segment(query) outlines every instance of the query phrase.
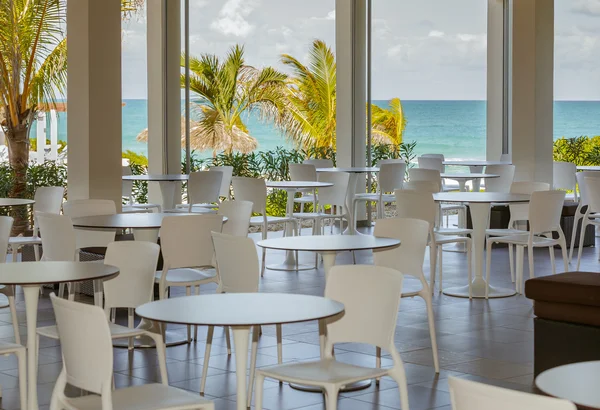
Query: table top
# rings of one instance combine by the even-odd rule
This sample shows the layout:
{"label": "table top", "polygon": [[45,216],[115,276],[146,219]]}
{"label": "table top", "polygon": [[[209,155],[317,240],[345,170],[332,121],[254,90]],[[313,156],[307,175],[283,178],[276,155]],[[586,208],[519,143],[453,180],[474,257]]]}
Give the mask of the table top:
{"label": "table top", "polygon": [[302,322],[328,318],[344,312],[344,304],[323,297],[297,294],[259,293],[225,293],[219,294],[179,297],[161,300],[148,303],[136,308],[136,314],[143,318],[160,322],[183,324],[226,326],[240,326],[267,325]]}
{"label": "table top", "polygon": [[522,202],[530,202],[530,195],[524,194],[496,193],[490,192],[491,193],[483,192],[446,192],[444,193],[435,193],[433,196],[435,201],[440,202],[453,202],[476,203],[499,203]]}
{"label": "table top", "polygon": [[294,189],[311,188],[318,188],[329,187],[333,186],[333,183],[329,182],[307,181],[266,181],[266,186],[270,188]]}
{"label": "table top", "polygon": [[[103,215],[73,218],[73,226],[77,228],[95,228],[118,229],[157,229],[161,228],[163,217],[180,216],[201,215],[201,213],[189,213],[184,212],[180,213],[128,213],[109,215]],[[227,217],[223,217],[223,221],[227,222]]]}
{"label": "table top", "polygon": [[83,262],[72,262],[44,261],[42,262],[34,262],[4,263],[0,264],[0,283],[7,285],[36,285],[71,282],[78,282],[99,279],[109,279],[115,277],[120,273],[117,267],[101,263]]}
{"label": "table top", "polygon": [[14,198],[0,198],[0,207],[4,207],[17,206],[34,204],[35,202],[36,201],[30,199]]}
{"label": "table top", "polygon": [[147,181],[174,181],[172,182],[181,181],[186,181],[189,179],[189,175],[185,174],[150,174],[146,175],[126,175],[121,178],[124,180]]}
{"label": "table top", "polygon": [[478,179],[497,178],[501,176],[496,174],[476,173],[442,173],[441,176],[442,178],[453,179]]}
{"label": "table top", "polygon": [[577,405],[594,408],[600,408],[600,388],[600,361],[590,361],[570,364],[556,367],[542,372],[535,380],[536,386],[543,392],[549,395],[574,402]]}
{"label": "table top", "polygon": [[400,240],[391,238],[376,237],[371,235],[308,235],[306,236],[299,236],[275,238],[260,241],[256,244],[261,247],[270,249],[289,250],[320,252],[332,252],[358,250],[395,248],[400,245]]}
{"label": "table top", "polygon": [[600,171],[600,166],[577,166],[576,169],[582,171]]}
{"label": "table top", "polygon": [[317,168],[316,171],[319,172],[339,172],[356,173],[379,172],[379,168],[375,167],[344,167],[336,168],[338,167],[334,168]]}
{"label": "table top", "polygon": [[448,161],[443,161],[443,165],[456,166],[478,166],[499,165],[511,165],[511,162],[503,161],[497,161],[475,160],[446,160]]}

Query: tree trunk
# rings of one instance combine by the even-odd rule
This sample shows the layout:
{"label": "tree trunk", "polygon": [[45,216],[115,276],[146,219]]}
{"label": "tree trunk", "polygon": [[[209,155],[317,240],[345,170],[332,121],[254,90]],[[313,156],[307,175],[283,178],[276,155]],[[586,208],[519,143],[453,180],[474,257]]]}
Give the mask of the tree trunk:
{"label": "tree trunk", "polygon": [[[21,124],[12,128],[5,129],[9,158],[10,166],[14,173],[14,180],[8,197],[15,198],[25,198],[27,185],[27,173],[29,158],[30,141],[28,136],[29,132],[29,124]],[[13,235],[18,235],[26,230],[28,223],[27,213],[25,207],[14,207],[11,211],[11,215],[14,219],[13,230]]]}

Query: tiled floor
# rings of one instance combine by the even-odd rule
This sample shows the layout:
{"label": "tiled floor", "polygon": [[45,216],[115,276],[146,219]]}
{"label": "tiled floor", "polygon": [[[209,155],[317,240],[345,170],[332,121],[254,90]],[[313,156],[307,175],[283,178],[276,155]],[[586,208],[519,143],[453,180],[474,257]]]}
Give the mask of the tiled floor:
{"label": "tiled floor", "polygon": [[[488,300],[470,300],[441,295],[436,291],[434,302],[441,371],[437,376],[433,368],[425,304],[418,298],[402,300],[396,330],[396,345],[405,363],[409,387],[410,410],[450,409],[447,379],[449,375],[468,378],[520,390],[531,391],[533,375],[533,318],[531,302],[522,296]],[[227,355],[222,329],[216,329],[206,389],[207,397],[215,400],[217,410],[235,409],[235,357]],[[205,329],[199,329],[199,341],[192,344],[167,348],[168,371],[171,384],[198,393],[205,345]],[[153,349],[139,349],[129,353],[126,349],[114,349],[115,380],[117,387],[146,383],[158,380],[157,357]],[[324,275],[321,268],[313,271],[291,272],[266,271],[261,283],[261,291],[323,295]],[[400,403],[397,387],[391,379],[383,379],[379,387],[372,385],[368,389],[341,394],[339,408],[345,410],[400,409]],[[319,353],[316,323],[283,326],[284,344],[283,351],[284,361],[299,361],[317,358]],[[294,390],[268,381],[265,385],[264,408],[272,410],[300,409],[307,410],[320,410],[324,408],[322,395]],[[61,354],[59,342],[42,338],[39,363],[38,389],[40,408],[47,408],[55,381],[61,369]],[[1,409],[18,409],[17,366],[15,357],[1,357],[0,361]],[[466,283],[466,257],[464,253],[444,252],[444,287]],[[348,344],[336,349],[336,358],[347,362],[374,364],[374,348]],[[508,267],[508,255],[505,249],[495,249],[493,259],[492,284],[512,288]],[[275,328],[265,328],[259,344],[258,367],[276,364]],[[550,271],[548,250],[535,251],[536,276],[547,275]],[[599,265],[597,248],[585,248],[582,270],[598,271]],[[40,301],[39,325],[53,324],[53,312],[46,294]],[[5,308],[0,314],[0,338],[12,342],[12,331],[9,312]],[[18,297],[19,320],[24,344],[26,337],[24,304],[21,293]],[[371,252],[357,252],[357,263],[372,263]],[[351,254],[338,255],[337,264],[351,264]],[[281,252],[269,251],[268,262],[278,261],[283,257]],[[315,258],[309,254],[303,254],[300,260],[310,264]],[[184,337],[186,328],[173,326],[172,331]],[[406,279],[406,288],[413,288],[417,282]],[[558,271],[562,265],[560,253],[556,251]],[[202,291],[206,293],[214,292],[215,286],[207,286]],[[391,364],[388,357],[383,360],[383,366]],[[424,266],[428,275],[428,261]]]}

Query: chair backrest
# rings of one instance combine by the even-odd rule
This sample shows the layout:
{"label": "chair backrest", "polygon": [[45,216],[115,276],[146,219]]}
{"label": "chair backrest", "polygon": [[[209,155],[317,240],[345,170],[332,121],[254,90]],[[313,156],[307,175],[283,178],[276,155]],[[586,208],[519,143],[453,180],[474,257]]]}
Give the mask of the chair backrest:
{"label": "chair backrest", "polygon": [[0,263],[5,263],[7,254],[8,248],[9,239],[11,235],[12,226],[14,221],[12,217],[6,216],[0,216],[0,252],[0,256]]}
{"label": "chair backrest", "polygon": [[600,173],[593,171],[583,171],[576,174],[577,183],[579,191],[580,205],[583,206],[589,204],[589,197],[587,193],[587,185],[584,178],[600,178]]}
{"label": "chair backrest", "polygon": [[380,223],[376,223],[374,233],[375,237],[381,237],[399,239],[401,242],[401,246],[389,250],[373,251],[374,265],[388,267],[397,270],[404,274],[419,278],[424,278],[423,265],[430,229],[429,223],[425,220],[406,218],[388,218]]}
{"label": "chair backrest", "polygon": [[324,294],[328,298],[344,303],[345,309],[344,317],[327,325],[327,343],[326,352],[331,352],[331,345],[348,342],[370,344],[388,349],[393,346],[396,323],[402,289],[403,275],[395,269],[385,267],[369,265],[342,265],[331,268],[328,278]]}
{"label": "chair backrest", "polygon": [[463,378],[449,377],[448,380],[451,403],[453,410],[479,410],[483,409],[490,410],[576,410],[576,406],[572,403],[566,400],[518,391],[472,381]]}
{"label": "chair backrest", "polygon": [[406,164],[403,162],[399,163],[384,163],[380,165],[380,171],[378,175],[378,179],[379,187],[380,192],[393,192],[397,189],[402,189],[403,187],[406,168]]}
{"label": "chair backrest", "polygon": [[223,177],[222,173],[218,171],[208,172],[210,171],[190,172],[187,188],[188,198],[188,205],[198,204],[215,203],[219,201],[219,196],[221,189],[221,185]]}
{"label": "chair backrest", "polygon": [[380,166],[384,164],[389,164],[402,163],[406,164],[405,160],[400,158],[396,158],[398,159],[383,159],[378,161],[377,164],[378,167],[382,167]]}
{"label": "chair backrest", "polygon": [[511,154],[507,154],[509,153],[505,154],[501,154],[500,159],[500,161],[505,162],[511,162]]}
{"label": "chair backrest", "polygon": [[333,160],[329,159],[307,159],[302,162],[305,164],[311,164],[315,166],[315,168],[332,168],[334,167]]}
{"label": "chair backrest", "polygon": [[577,182],[576,177],[577,169],[574,163],[567,162],[563,162],[553,161],[553,189],[557,189],[572,190],[574,193],[576,199],[576,186]]}
{"label": "chair backrest", "polygon": [[60,215],[37,212],[36,216],[41,236],[43,253],[41,259],[44,261],[76,261],[76,240],[75,231],[73,227],[71,217],[64,215]]}
{"label": "chair backrest", "polygon": [[213,260],[213,248],[211,236],[211,232],[221,232],[222,226],[222,216],[214,214],[185,215],[164,217],[160,231],[161,246],[164,262],[165,270],[180,268],[205,267],[212,266]]}
{"label": "chair backrest", "polygon": [[231,195],[231,183],[233,172],[233,166],[215,166],[210,168],[209,167],[209,171],[218,171],[222,173],[221,187],[220,188],[219,197],[223,197],[229,199]]}
{"label": "chair backrest", "polygon": [[34,197],[35,203],[33,207],[34,212],[38,212],[59,214],[61,210],[64,196],[64,187],[40,187],[36,189]]}
{"label": "chair backrest", "polygon": [[212,238],[216,259],[216,266],[219,277],[219,291],[227,293],[249,293],[258,291],[260,272],[258,256],[255,243],[251,238],[235,236],[212,232]]}
{"label": "chair backrest", "polygon": [[396,204],[396,213],[398,218],[407,218],[423,220],[430,224],[430,229],[434,228],[438,207],[433,199],[433,194],[427,191],[403,190],[395,190]]}
{"label": "chair backrest", "polygon": [[[133,181],[131,180],[122,180],[122,197],[124,197],[127,199],[128,203],[132,203],[133,189]],[[132,175],[132,171],[130,165],[125,165],[127,166],[122,166],[122,176],[127,176]]]}
{"label": "chair backrest", "polygon": [[135,308],[145,303],[152,301],[155,280],[155,276],[160,250],[160,245],[145,241],[120,241],[108,244],[104,263],[119,268],[120,274],[114,278],[103,282],[105,301],[104,309],[108,316],[111,308]]}
{"label": "chair backrest", "polygon": [[587,212],[595,213],[600,212],[600,177],[592,176],[587,176],[584,178],[584,182],[587,199],[587,204],[589,208]]}
{"label": "chair backrest", "polygon": [[445,172],[445,167],[443,164],[444,159],[438,155],[432,156],[435,154],[426,154],[421,156],[417,158],[419,168],[426,169],[430,169],[439,171],[441,173]]}
{"label": "chair backrest", "polygon": [[228,218],[227,222],[223,224],[222,233],[235,236],[241,236],[246,237],[248,233],[253,206],[251,202],[238,200],[233,201],[229,200],[221,203],[217,214]]}
{"label": "chair backrest", "polygon": [[[64,203],[63,208],[63,214],[73,219],[80,217],[100,215],[112,215],[116,214],[116,207],[114,201],[101,199],[84,199],[82,200],[70,200]],[[91,230],[79,228],[75,230],[76,240],[76,247],[79,249],[90,247],[106,247],[111,242],[115,240],[115,230]]]}
{"label": "chair backrest", "polygon": [[439,183],[432,181],[405,181],[402,189],[409,190],[424,191],[432,193],[436,193],[440,192]]}
{"label": "chair backrest", "polygon": [[307,164],[305,163],[301,164],[297,164],[289,164],[290,178],[293,181],[317,181],[317,175],[316,168],[314,164]]}
{"label": "chair backrest", "polygon": [[346,210],[346,199],[349,188],[349,182],[350,174],[345,172],[324,172],[319,175],[319,182],[329,182],[334,184],[330,187],[319,188],[318,195],[319,205],[322,209],[325,205],[334,205],[342,207]]}
{"label": "chair backrest", "polygon": [[499,175],[499,178],[489,178],[485,180],[485,188],[486,192],[509,193],[512,184],[514,180],[515,168],[517,168],[513,165],[490,165],[486,167],[486,174]]}
{"label": "chair backrest", "polygon": [[110,329],[103,310],[99,307],[92,305],[75,302],[59,298],[52,294],[51,299],[53,305],[59,337],[62,349],[63,363],[63,372],[66,376],[66,382],[81,389],[98,394],[109,394],[112,386],[113,364],[113,350]]}
{"label": "chair backrest", "polygon": [[252,202],[253,206],[253,213],[265,215],[266,211],[266,200],[267,196],[265,179],[260,178],[238,177],[233,177],[232,182],[235,200]]}
{"label": "chair backrest", "polygon": [[555,191],[536,191],[532,193],[529,205],[530,212],[529,215],[530,231],[535,234],[560,230],[560,219],[564,205],[565,191]]}
{"label": "chair backrest", "polygon": [[440,172],[437,170],[431,169],[417,168],[413,168],[409,170],[409,181],[428,181],[437,183],[439,188],[437,192],[441,191],[442,187]]}
{"label": "chair backrest", "polygon": [[541,182],[523,181],[515,182],[511,183],[510,193],[519,194],[531,194],[536,191],[546,191],[550,190],[550,184]]}

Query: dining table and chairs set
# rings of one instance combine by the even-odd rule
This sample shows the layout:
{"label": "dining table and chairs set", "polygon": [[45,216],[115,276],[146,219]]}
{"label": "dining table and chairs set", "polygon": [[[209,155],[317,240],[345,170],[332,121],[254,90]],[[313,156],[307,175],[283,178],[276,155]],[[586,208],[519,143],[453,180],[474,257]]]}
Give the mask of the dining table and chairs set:
{"label": "dining table and chairs set", "polygon": [[[506,297],[522,292],[524,249],[529,250],[529,275],[533,275],[532,248],[549,247],[554,269],[554,245],[561,246],[566,267],[568,259],[564,235],[558,222],[565,193],[540,184],[514,182],[514,166],[507,161],[447,161],[437,153],[419,157],[419,168],[400,160],[384,160],[372,167],[335,167],[331,160],[312,160],[290,165],[290,182],[233,176],[231,166],[183,175],[134,175],[123,167],[123,212],[111,200],[63,200],[63,188],[41,189],[34,200],[0,199],[0,206],[32,206],[33,237],[10,237],[12,218],[0,216],[0,243],[12,257],[11,263],[0,263],[1,292],[9,298],[16,343],[0,345],[0,353],[18,355],[22,408],[37,409],[37,354],[41,337],[61,340],[64,366],[55,387],[50,408],[115,408],[215,409],[211,401],[169,385],[165,351],[172,345],[197,341],[198,327],[208,327],[200,391],[204,395],[215,326],[224,328],[228,354],[235,354],[237,410],[248,408],[254,395],[256,408],[262,408],[264,379],[275,379],[301,389],[323,392],[327,410],[337,409],[338,394],[389,375],[398,385],[402,408],[409,409],[407,378],[401,358],[393,342],[400,298],[420,296],[426,303],[435,373],[440,373],[432,296],[437,289],[447,295],[468,298]],[[112,375],[112,347],[157,349],[160,383],[114,390]],[[260,279],[272,270],[293,272],[319,269],[321,261],[325,275],[325,294],[318,296],[259,292]],[[320,359],[312,362],[283,363],[282,326],[311,321],[319,322]],[[442,266],[444,245],[461,244],[466,251],[463,286],[443,286]],[[491,243],[508,243],[513,290],[490,285]],[[365,343],[376,347],[374,367],[349,365],[335,359],[334,345],[341,343]],[[256,357],[261,328],[276,326],[278,365],[257,369]],[[600,179],[586,176],[587,192],[579,197],[590,207],[581,213],[584,225],[600,223]],[[163,200],[158,204],[136,203],[131,192],[132,181],[158,182]],[[37,314],[40,289],[54,287],[51,299],[57,321],[55,326],[38,327]],[[17,285],[24,294],[28,337],[26,347],[21,345],[14,299]],[[489,229],[490,209],[497,204],[510,207],[515,219],[504,229]],[[335,265],[339,253],[372,251],[373,265]],[[267,196],[274,190],[286,191],[285,215],[268,215]],[[375,227],[359,233],[358,218],[365,213],[364,203],[376,203]],[[93,304],[76,302],[74,298],[87,284],[92,284]],[[18,251],[26,245],[35,247],[35,262],[19,262]],[[402,289],[405,275],[418,279],[422,288],[412,293]],[[64,394],[67,383],[91,394],[73,398]],[[392,366],[381,368],[381,348],[391,355]],[[267,251],[284,257],[280,264],[267,264]],[[185,202],[178,204],[175,198],[182,182],[186,184]],[[200,289],[209,283],[218,286],[214,294],[201,294]],[[261,239],[256,242],[247,236],[251,228],[261,230]],[[450,215],[463,212],[456,225],[442,222]],[[469,172],[446,171],[445,166],[469,167]],[[186,296],[171,297],[172,289],[183,288]],[[83,262],[82,253],[97,255],[97,260]],[[169,331],[173,325],[183,326],[187,334]],[[429,279],[423,267],[429,247]],[[127,310],[126,320],[117,314],[118,308]],[[272,227],[283,233],[267,236]],[[473,227],[465,224],[467,211]],[[130,241],[118,237],[128,232]],[[558,240],[546,235],[556,231]],[[374,191],[366,182],[374,181]],[[309,253],[314,259],[299,256]]]}

